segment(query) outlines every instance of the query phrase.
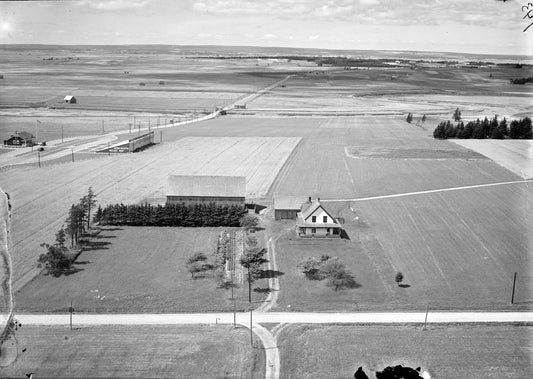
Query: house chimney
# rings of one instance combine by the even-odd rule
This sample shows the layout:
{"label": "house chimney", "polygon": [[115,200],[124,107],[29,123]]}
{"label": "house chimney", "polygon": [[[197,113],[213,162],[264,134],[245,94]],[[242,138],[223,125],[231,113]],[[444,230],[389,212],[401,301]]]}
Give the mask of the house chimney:
{"label": "house chimney", "polygon": [[312,202],[312,199],[309,195],[308,200],[308,202]]}
{"label": "house chimney", "polygon": [[320,202],[320,198],[318,196],[317,201]]}

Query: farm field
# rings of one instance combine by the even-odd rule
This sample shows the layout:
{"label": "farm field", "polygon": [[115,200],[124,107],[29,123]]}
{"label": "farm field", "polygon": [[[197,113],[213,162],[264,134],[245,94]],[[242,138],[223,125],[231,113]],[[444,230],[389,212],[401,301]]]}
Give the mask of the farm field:
{"label": "farm field", "polygon": [[[275,247],[279,270],[285,273],[279,278],[281,289],[276,310],[311,311],[368,311],[391,310],[423,310],[428,306],[432,309],[446,310],[481,309],[531,309],[533,302],[533,278],[531,274],[531,221],[530,217],[532,189],[520,183],[514,185],[468,189],[457,191],[350,202],[323,202],[333,215],[343,217],[349,240],[320,240],[298,239],[293,230],[280,239]],[[297,266],[309,256],[319,257],[323,254],[340,257],[352,272],[359,287],[335,292],[323,282],[307,280]],[[514,272],[518,274],[514,306],[509,304]],[[404,274],[404,288],[397,286],[394,279],[397,270]]]}
{"label": "farm field", "polygon": [[19,348],[19,356],[15,363],[6,368],[2,368],[2,375],[10,377],[23,377],[32,371],[37,378],[80,378],[99,377],[103,378],[148,377],[166,378],[187,377],[203,378],[224,377],[247,378],[264,378],[264,350],[250,348],[247,329],[234,329],[230,326],[189,326],[101,326],[81,327],[71,331],[64,327],[23,326],[17,333]]}
{"label": "farm field", "polygon": [[278,338],[282,359],[280,376],[284,378],[350,378],[360,365],[371,379],[377,371],[382,371],[385,367],[400,364],[428,371],[432,378],[440,379],[461,377],[476,379],[525,378],[531,376],[530,353],[532,346],[532,327],[503,325],[485,326],[433,326],[423,332],[420,327],[382,326],[339,326],[291,325],[281,328]]}
{"label": "farm field", "polygon": [[66,218],[69,207],[85,194],[89,186],[93,187],[99,203],[103,205],[113,203],[136,203],[148,198],[160,198],[166,195],[167,178],[169,174],[230,175],[242,175],[247,177],[247,197],[251,199],[263,197],[285,161],[299,142],[299,138],[271,138],[187,137],[172,143],[166,143],[140,153],[109,157],[94,160],[63,164],[40,168],[22,168],[5,172],[0,179],[0,186],[11,195],[13,207],[13,262],[15,281],[26,275],[33,276],[40,243],[51,240]]}
{"label": "farm field", "polygon": [[484,155],[495,161],[497,163],[525,179],[533,179],[533,140],[464,140],[454,139],[453,142]]}
{"label": "farm field", "polygon": [[[145,312],[168,313],[195,312],[232,311],[231,291],[217,288],[215,279],[211,275],[193,280],[185,265],[187,258],[197,252],[203,252],[212,263],[219,233],[226,228],[125,227],[105,227],[98,237],[92,238],[88,248],[78,258],[74,266],[74,273],[56,278],[42,274],[36,277],[16,294],[16,307],[18,312],[60,312],[65,310],[72,300],[77,312],[91,312],[140,313]],[[240,288],[235,289],[236,305],[238,310],[248,309],[248,288],[245,282]],[[253,292],[253,301],[261,301],[265,298],[264,294]],[[266,281],[258,280],[252,288],[268,287]]]}

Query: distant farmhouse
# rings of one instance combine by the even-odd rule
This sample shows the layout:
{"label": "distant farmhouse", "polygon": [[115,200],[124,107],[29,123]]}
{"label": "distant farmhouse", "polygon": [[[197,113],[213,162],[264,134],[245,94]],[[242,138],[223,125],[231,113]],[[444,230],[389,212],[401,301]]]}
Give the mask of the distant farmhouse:
{"label": "distant farmhouse", "polygon": [[340,238],[341,234],[341,226],[338,221],[330,214],[320,202],[320,199],[312,200],[309,197],[309,201],[302,205],[302,211],[298,214],[297,225],[297,229],[299,237],[335,238]]}
{"label": "distant farmhouse", "polygon": [[22,131],[24,132],[17,132],[8,139],[4,141],[4,145],[11,146],[33,146],[34,144],[34,139],[35,137],[30,133],[26,132]]}
{"label": "distant farmhouse", "polygon": [[64,101],[67,103],[73,104],[77,103],[77,101],[75,97],[71,95],[68,95],[64,97]]}
{"label": "distant farmhouse", "polygon": [[165,203],[170,204],[183,203],[188,204],[209,203],[213,202],[217,205],[245,205],[246,179],[244,176],[203,176],[181,175],[169,175],[168,180],[168,190]]}

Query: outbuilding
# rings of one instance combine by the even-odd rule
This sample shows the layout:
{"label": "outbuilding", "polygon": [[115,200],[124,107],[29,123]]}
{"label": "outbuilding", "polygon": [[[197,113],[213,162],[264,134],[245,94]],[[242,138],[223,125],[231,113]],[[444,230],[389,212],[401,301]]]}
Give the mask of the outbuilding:
{"label": "outbuilding", "polygon": [[8,139],[4,141],[4,145],[11,146],[33,146],[34,144],[34,139],[35,137],[30,133],[24,131],[22,132],[17,132]]}
{"label": "outbuilding", "polygon": [[77,103],[77,101],[75,97],[71,95],[68,95],[64,97],[64,101],[67,103],[73,104]]}
{"label": "outbuilding", "polygon": [[283,220],[285,219],[296,220],[298,214],[301,210],[302,205],[305,201],[305,198],[297,197],[282,197],[274,199],[274,216],[275,220]]}
{"label": "outbuilding", "polygon": [[183,203],[187,204],[210,203],[214,203],[218,205],[245,205],[246,181],[246,177],[242,176],[207,176],[185,175],[169,175],[168,180],[168,189],[166,199],[166,204],[172,204]]}

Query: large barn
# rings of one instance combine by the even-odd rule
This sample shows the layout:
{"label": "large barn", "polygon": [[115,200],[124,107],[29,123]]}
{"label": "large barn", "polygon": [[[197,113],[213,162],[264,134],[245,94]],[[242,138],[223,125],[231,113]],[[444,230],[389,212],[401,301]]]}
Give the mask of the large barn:
{"label": "large barn", "polygon": [[169,175],[168,180],[168,189],[166,199],[167,204],[185,203],[186,204],[209,203],[213,202],[218,205],[245,205],[246,177],[242,176],[204,176],[182,175]]}

